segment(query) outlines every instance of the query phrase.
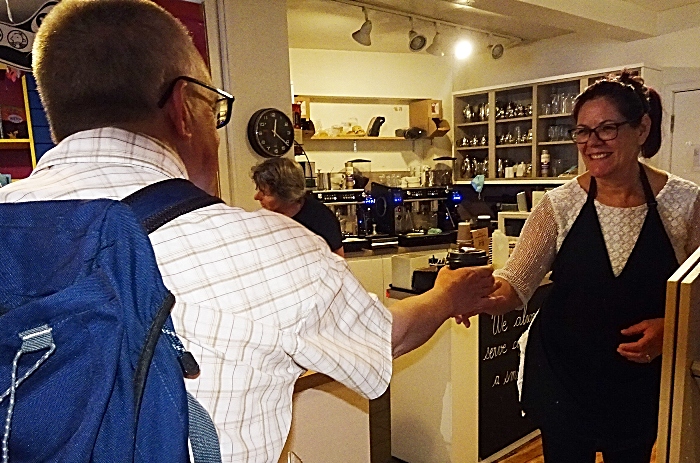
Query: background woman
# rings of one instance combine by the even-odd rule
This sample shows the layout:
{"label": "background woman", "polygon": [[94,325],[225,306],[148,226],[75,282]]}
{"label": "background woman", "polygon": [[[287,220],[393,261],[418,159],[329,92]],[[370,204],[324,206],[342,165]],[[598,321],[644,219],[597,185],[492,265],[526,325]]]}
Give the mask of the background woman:
{"label": "background woman", "polygon": [[587,172],[548,193],[532,212],[511,257],[504,268],[496,274],[503,287],[497,292],[506,296],[500,314],[526,303],[550,269],[554,287],[530,328],[525,358],[522,409],[541,428],[545,463],[594,463],[596,451],[602,451],[605,463],[648,463],[656,439],[666,279],[700,244],[700,190],[692,183],[641,162],[639,158],[652,158],[660,148],[662,107],[658,93],[643,85],[643,80],[624,72],[618,77],[610,77],[593,84],[577,97],[573,113],[577,126],[570,132],[586,164]]}
{"label": "background woman", "polygon": [[302,168],[297,162],[287,158],[271,158],[255,166],[252,171],[252,175],[257,191],[254,197],[265,209],[280,213],[295,220],[323,238],[328,244],[332,251],[342,257],[344,256],[343,239],[339,221],[329,208],[311,196],[306,194],[305,187],[305,180]]}

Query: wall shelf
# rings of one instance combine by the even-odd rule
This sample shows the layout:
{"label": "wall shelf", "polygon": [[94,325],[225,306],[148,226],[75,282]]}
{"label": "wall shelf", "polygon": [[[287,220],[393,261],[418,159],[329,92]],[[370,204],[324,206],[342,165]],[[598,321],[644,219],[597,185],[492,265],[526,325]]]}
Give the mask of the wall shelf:
{"label": "wall shelf", "polygon": [[[501,178],[493,179],[485,178],[484,183],[488,185],[561,185],[571,179],[573,177],[558,177],[554,178],[548,177],[544,178],[540,177],[534,178]],[[453,184],[460,185],[471,185],[472,179],[456,180]]]}
{"label": "wall shelf", "polygon": [[27,139],[0,139],[0,150],[4,150],[23,149],[29,148],[31,140]]}
{"label": "wall shelf", "polygon": [[[445,134],[450,129],[440,122],[443,118],[442,101],[424,98],[361,97],[355,96],[338,96],[296,95],[293,100],[302,107],[302,117],[314,122],[316,129],[315,135],[302,141],[309,140],[313,142],[331,140],[338,142],[343,140],[392,141],[412,141],[416,140],[394,136],[399,129],[405,130],[410,127],[420,128],[425,131],[428,139]],[[383,118],[378,137],[366,136],[370,131],[370,125],[378,118]],[[356,135],[358,126],[363,129],[365,135]],[[334,133],[343,133],[334,137]]]}
{"label": "wall shelf", "polygon": [[532,116],[525,116],[523,117],[502,118],[496,120],[496,123],[504,123],[517,122],[530,121],[532,120]]}
{"label": "wall shelf", "polygon": [[496,149],[509,148],[530,147],[532,147],[532,143],[516,143],[512,144],[508,144],[496,145]]}
{"label": "wall shelf", "polygon": [[570,113],[561,113],[557,114],[551,114],[539,115],[538,118],[541,119],[545,119],[562,118],[566,117],[567,118],[571,118],[573,115]]}
{"label": "wall shelf", "polygon": [[309,141],[330,141],[334,142],[345,141],[359,140],[374,141],[416,141],[411,139],[407,139],[403,137],[379,137],[357,136],[338,136],[334,137],[328,136],[327,137],[321,136],[314,136],[309,139],[304,140],[304,142]]}
{"label": "wall shelf", "polygon": [[455,125],[458,127],[467,127],[472,126],[487,125],[488,123],[488,121],[482,121],[478,122],[472,122],[462,123]]}
{"label": "wall shelf", "polygon": [[574,144],[573,140],[561,140],[557,141],[544,141],[537,143],[540,145],[545,145],[543,146],[552,145],[567,145]]}

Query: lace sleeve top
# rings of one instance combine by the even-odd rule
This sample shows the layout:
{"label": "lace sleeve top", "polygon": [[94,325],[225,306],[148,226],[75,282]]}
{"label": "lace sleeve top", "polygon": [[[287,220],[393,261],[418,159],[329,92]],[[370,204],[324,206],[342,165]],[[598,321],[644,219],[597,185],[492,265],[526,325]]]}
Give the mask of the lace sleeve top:
{"label": "lace sleeve top", "polygon": [[[587,192],[574,179],[545,194],[542,200],[532,211],[522,230],[518,243],[503,269],[497,270],[494,275],[504,279],[514,288],[523,303],[528,301],[552,265],[558,251],[587,199]],[[659,213],[676,255],[678,262],[682,263],[700,244],[700,186],[669,173],[667,182],[657,196]],[[633,249],[647,213],[647,204],[633,207],[612,207],[594,201],[613,270],[616,276],[621,273]]]}

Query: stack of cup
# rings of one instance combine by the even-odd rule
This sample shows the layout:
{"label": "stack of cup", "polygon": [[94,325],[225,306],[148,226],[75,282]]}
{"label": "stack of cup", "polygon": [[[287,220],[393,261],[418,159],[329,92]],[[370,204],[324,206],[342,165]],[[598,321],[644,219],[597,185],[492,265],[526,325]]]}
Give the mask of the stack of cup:
{"label": "stack of cup", "polygon": [[473,242],[470,224],[467,222],[460,222],[458,225],[457,241],[456,242],[458,248],[467,247],[473,247]]}

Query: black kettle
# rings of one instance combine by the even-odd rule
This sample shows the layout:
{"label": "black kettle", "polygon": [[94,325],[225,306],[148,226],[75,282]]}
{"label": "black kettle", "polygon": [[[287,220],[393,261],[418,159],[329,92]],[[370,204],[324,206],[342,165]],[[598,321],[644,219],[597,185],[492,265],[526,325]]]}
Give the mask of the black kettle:
{"label": "black kettle", "polygon": [[377,116],[372,118],[369,124],[367,132],[367,136],[372,137],[378,137],[380,132],[380,128],[385,121],[385,117],[381,116]]}

